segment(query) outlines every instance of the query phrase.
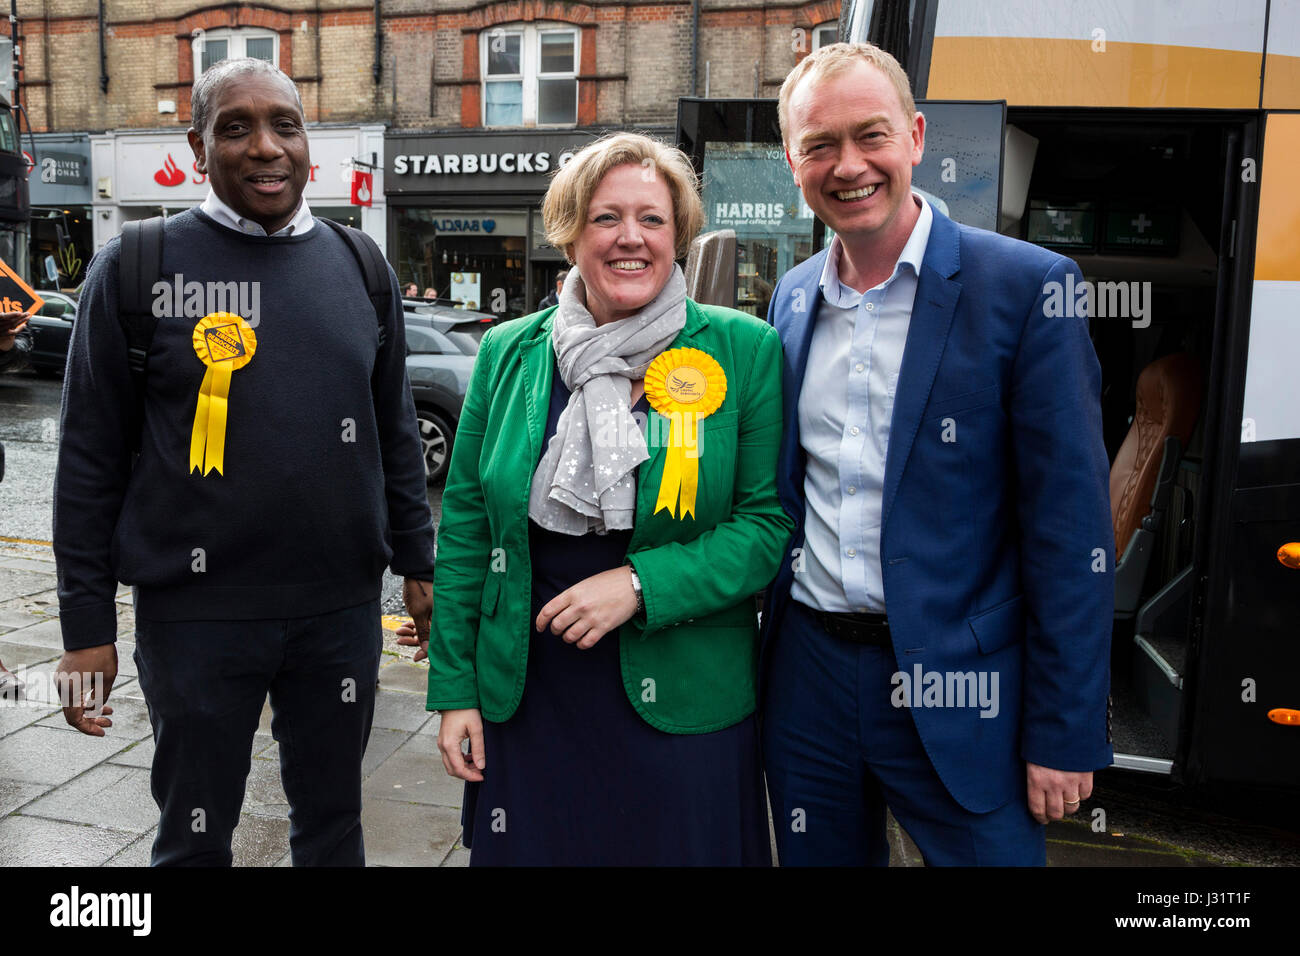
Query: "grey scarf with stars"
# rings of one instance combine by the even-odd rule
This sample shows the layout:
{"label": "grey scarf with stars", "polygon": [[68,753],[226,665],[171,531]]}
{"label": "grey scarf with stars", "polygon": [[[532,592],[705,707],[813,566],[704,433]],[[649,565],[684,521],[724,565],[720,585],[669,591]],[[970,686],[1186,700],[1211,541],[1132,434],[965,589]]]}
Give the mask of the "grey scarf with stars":
{"label": "grey scarf with stars", "polygon": [[552,342],[560,376],[572,393],[557,422],[557,429],[533,476],[529,504],[529,517],[545,529],[572,535],[632,528],[635,510],[637,466],[649,457],[645,439],[631,412],[631,381],[642,379],[650,363],[671,344],[685,324],[686,283],[681,268],[676,266],[661,293],[637,314],[597,326],[586,306],[586,287],[576,267],[569,269],[553,319]]}

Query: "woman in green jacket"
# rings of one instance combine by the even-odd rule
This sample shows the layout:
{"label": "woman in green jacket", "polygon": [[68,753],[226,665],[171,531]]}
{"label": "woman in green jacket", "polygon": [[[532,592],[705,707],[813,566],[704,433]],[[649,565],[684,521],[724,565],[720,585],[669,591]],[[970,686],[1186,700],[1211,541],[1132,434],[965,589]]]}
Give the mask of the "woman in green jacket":
{"label": "woman in green jacket", "polygon": [[782,424],[780,343],[775,330],[752,316],[687,300],[682,270],[675,264],[703,223],[693,170],[683,153],[643,136],[619,133],[591,143],[556,174],[542,207],[548,238],[573,264],[557,306],[492,329],[483,339],[458,428],[444,495],[435,580],[427,706],[442,712],[438,743],[447,772],[467,781],[463,824],[473,864],[771,864],[754,714],[757,647],[755,595],[773,579],[792,526],[776,499],[775,471]]}

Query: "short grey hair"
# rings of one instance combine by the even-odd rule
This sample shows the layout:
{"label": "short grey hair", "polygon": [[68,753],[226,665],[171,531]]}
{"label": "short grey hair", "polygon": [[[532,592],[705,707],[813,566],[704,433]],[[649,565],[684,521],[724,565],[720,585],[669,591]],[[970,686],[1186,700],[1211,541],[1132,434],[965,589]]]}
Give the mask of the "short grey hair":
{"label": "short grey hair", "polygon": [[290,77],[267,60],[249,57],[222,60],[205,71],[193,86],[191,101],[192,126],[202,136],[206,136],[212,121],[213,104],[220,90],[227,81],[246,75],[260,75],[272,77],[284,83],[293,94],[300,113],[306,117],[296,85]]}

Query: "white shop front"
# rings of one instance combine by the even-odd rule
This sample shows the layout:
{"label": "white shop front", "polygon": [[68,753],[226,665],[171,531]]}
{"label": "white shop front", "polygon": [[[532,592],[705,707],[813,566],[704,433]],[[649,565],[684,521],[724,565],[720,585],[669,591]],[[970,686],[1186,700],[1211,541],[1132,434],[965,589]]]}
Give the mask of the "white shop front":
{"label": "white shop front", "polygon": [[[204,201],[209,189],[206,175],[195,170],[195,158],[183,131],[124,131],[91,136],[93,188],[94,247],[96,251],[120,232],[124,222],[184,211]],[[331,219],[366,231],[384,250],[386,243],[386,210],[383,179],[384,126],[380,125],[352,126],[308,124],[308,136],[312,167],[304,195],[314,216]],[[354,168],[373,173],[370,206],[352,205],[352,176]]]}

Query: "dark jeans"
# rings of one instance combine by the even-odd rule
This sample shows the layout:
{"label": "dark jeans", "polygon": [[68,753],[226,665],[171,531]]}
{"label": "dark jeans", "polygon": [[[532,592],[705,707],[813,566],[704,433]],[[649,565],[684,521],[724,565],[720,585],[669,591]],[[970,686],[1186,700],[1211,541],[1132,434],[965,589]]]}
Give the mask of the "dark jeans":
{"label": "dark jeans", "polygon": [[279,745],[282,782],[290,804],[290,845],[293,865],[365,865],[361,823],[361,763],[371,727],[382,638],[378,600],[315,617],[283,620],[162,622],[137,619],[135,659],[156,742],[150,785],[162,815],[151,858],[151,865],[232,865],[232,834],[239,820],[251,759],[252,741],[269,691],[273,715],[272,732]]}

